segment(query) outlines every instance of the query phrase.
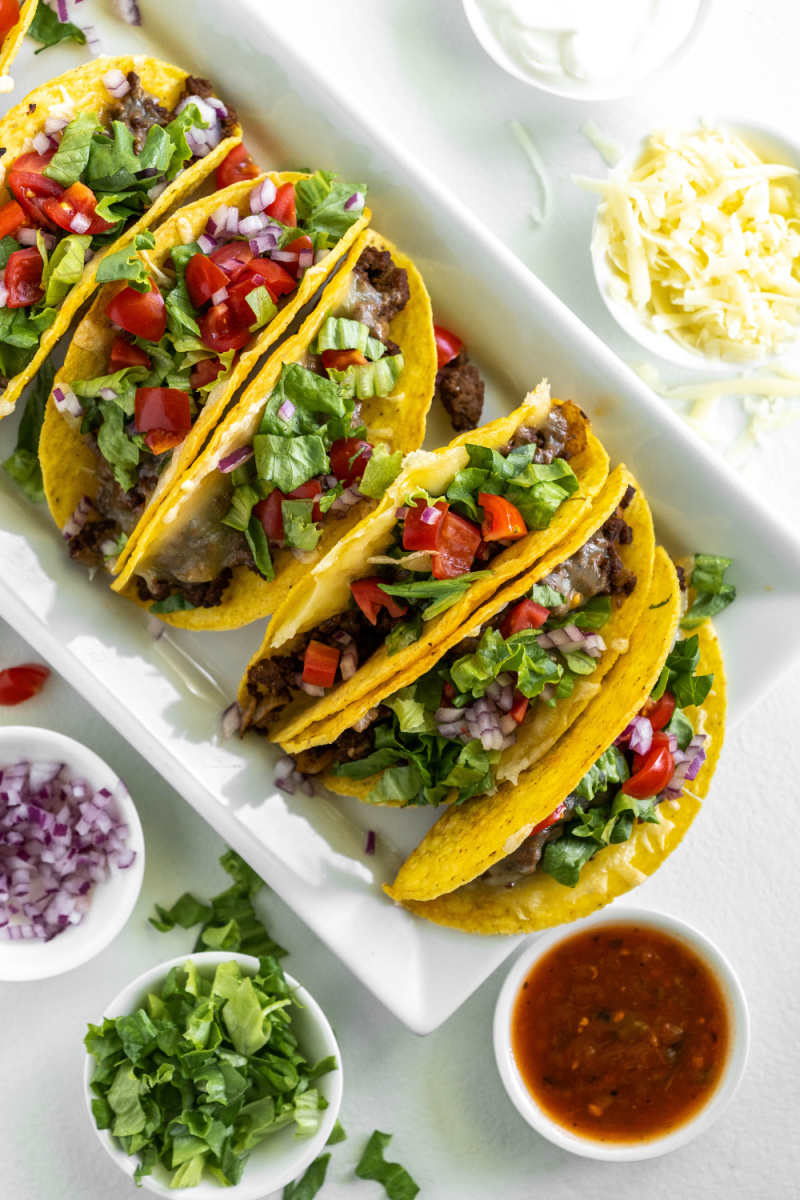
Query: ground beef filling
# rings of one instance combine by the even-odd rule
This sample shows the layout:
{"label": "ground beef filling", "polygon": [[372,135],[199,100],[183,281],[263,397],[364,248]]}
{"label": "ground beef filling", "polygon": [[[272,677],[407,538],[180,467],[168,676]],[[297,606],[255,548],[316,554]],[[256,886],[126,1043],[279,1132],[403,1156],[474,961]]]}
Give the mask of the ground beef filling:
{"label": "ground beef filling", "polygon": [[95,569],[103,565],[106,557],[100,548],[106,541],[115,539],[119,531],[116,521],[112,520],[100,520],[87,523],[75,536],[68,541],[68,548],[70,556],[76,561],[88,569]]}
{"label": "ground beef filling", "polygon": [[459,432],[475,429],[480,423],[484,400],[484,384],[476,367],[468,361],[467,351],[463,346],[458,355],[438,371],[436,378],[436,390],[442,403],[450,418],[453,429]]}
{"label": "ground beef filling", "polygon": [[132,70],[127,75],[127,80],[131,88],[125,96],[111,105],[110,112],[111,119],[121,121],[133,135],[134,153],[139,154],[143,147],[149,130],[155,125],[166,126],[172,117],[165,108],[159,105],[155,97],[141,86],[139,76]]}
{"label": "ground beef filling", "polygon": [[247,679],[247,689],[252,701],[242,714],[241,731],[249,727],[265,729],[274,721],[284,706],[298,690],[298,682],[303,670],[303,656],[310,641],[314,640],[339,649],[343,648],[335,636],[339,633],[348,634],[356,644],[360,666],[384,643],[395,622],[386,609],[379,610],[375,626],[371,624],[361,610],[356,608],[334,616],[297,639],[291,654],[262,659],[250,668]]}

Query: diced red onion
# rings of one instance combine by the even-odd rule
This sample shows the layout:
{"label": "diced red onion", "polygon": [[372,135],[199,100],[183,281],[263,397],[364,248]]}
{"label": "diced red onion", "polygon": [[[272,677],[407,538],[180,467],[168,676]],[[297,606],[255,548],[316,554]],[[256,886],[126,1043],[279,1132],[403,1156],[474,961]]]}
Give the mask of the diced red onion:
{"label": "diced red onion", "polygon": [[227,289],[224,285],[211,295],[211,299],[212,305],[217,305],[222,303],[229,298]]}
{"label": "diced red onion", "polygon": [[226,118],[228,114],[228,110],[224,103],[218,98],[212,96],[207,98],[206,103],[217,111],[222,119]]}
{"label": "diced red onion", "polygon": [[51,148],[50,140],[44,132],[41,131],[32,139],[33,147],[39,155],[47,154]]}
{"label": "diced red onion", "polygon": [[429,525],[434,525],[441,517],[441,511],[433,507],[427,506],[423,511],[420,518],[422,522]]}
{"label": "diced red onion", "polygon": [[223,740],[227,741],[238,731],[241,717],[241,711],[238,702],[234,702],[223,712],[221,722]]}
{"label": "diced red onion", "polygon": [[[55,9],[60,23],[67,23],[70,19],[70,14],[67,0],[56,0]],[[54,7],[52,3],[48,6]]]}
{"label": "diced red onion", "polygon": [[309,249],[306,249],[301,251],[298,257],[298,266],[302,272],[310,268],[313,264],[313,251]]}
{"label": "diced red onion", "polygon": [[87,44],[90,48],[93,54],[97,55],[101,53],[102,47],[102,43],[94,25],[85,25],[81,27],[87,39]]}
{"label": "diced red onion", "polygon": [[374,830],[368,830],[366,836],[365,853],[371,855],[375,853],[376,843],[376,835]]}
{"label": "diced red onion", "polygon": [[58,133],[64,129],[69,122],[65,119],[52,117],[48,116],[45,121],[44,128],[44,132],[48,135],[52,135]]}
{"label": "diced red onion", "polygon": [[91,218],[85,214],[80,212],[76,212],[69,223],[71,231],[77,234],[85,234],[91,226]]}
{"label": "diced red onion", "polygon": [[0,308],[6,307],[8,298],[8,291],[5,285],[4,281],[0,281]]}
{"label": "diced red onion", "polygon": [[342,679],[346,681],[353,677],[356,672],[358,665],[358,654],[356,645],[351,638],[351,642],[347,644],[340,658],[339,667]]}
{"label": "diced red onion", "polygon": [[92,506],[92,502],[88,496],[84,495],[62,528],[62,536],[64,540],[70,540],[78,534],[84,526],[91,510]]}
{"label": "diced red onion", "polygon": [[15,234],[16,240],[23,246],[35,246],[37,243],[37,229],[23,227],[18,229]]}
{"label": "diced red onion", "polygon": [[362,498],[361,494],[356,486],[351,486],[343,491],[332,504],[329,511],[338,515],[343,515],[351,508]]}
{"label": "diced red onion", "polygon": [[185,131],[186,141],[194,157],[201,158],[206,156],[210,151],[211,147],[206,143],[205,138],[206,131],[192,127]]}
{"label": "diced red onion", "polygon": [[224,474],[231,473],[251,458],[254,452],[252,446],[243,446],[233,452],[222,459],[218,465],[218,470]]}
{"label": "diced red onion", "polygon": [[116,399],[118,393],[112,387],[104,387],[99,390],[98,395],[105,400],[110,401]]}
{"label": "diced red onion", "polygon": [[[206,232],[212,237],[217,237],[226,233],[228,226],[228,222],[231,211],[230,207],[226,205],[220,205],[209,217],[206,224]],[[234,207],[232,210],[238,228],[238,212]]]}
{"label": "diced red onion", "polygon": [[356,192],[348,198],[344,205],[344,210],[349,212],[363,209],[365,202],[365,198],[364,194],[360,192]]}
{"label": "diced red onion", "polygon": [[112,0],[112,10],[121,20],[130,25],[139,26],[142,24],[140,12],[136,0]]}
{"label": "diced red onion", "polygon": [[296,407],[291,400],[287,399],[283,403],[278,410],[278,416],[285,422],[290,420],[296,411]]}
{"label": "diced red onion", "polygon": [[647,754],[652,745],[653,735],[653,728],[651,722],[645,717],[637,716],[631,723],[629,737],[629,744],[632,751],[639,754]]}
{"label": "diced red onion", "polygon": [[298,787],[309,796],[314,795],[314,789],[310,779],[297,770],[295,760],[288,756],[278,761],[274,774],[275,786],[293,796]]}
{"label": "diced red onion", "polygon": [[45,249],[48,253],[52,252],[54,250],[56,243],[56,238],[55,234],[49,231],[42,231],[42,238]]}
{"label": "diced red onion", "polygon": [[263,212],[274,201],[277,190],[275,185],[269,177],[266,177],[258,184],[254,186],[250,193],[249,200],[250,211],[254,214]]}
{"label": "diced red onion", "polygon": [[298,685],[299,688],[307,694],[314,697],[322,697],[325,695],[325,691],[324,687],[318,685],[314,685],[306,682],[301,679]]}
{"label": "diced red onion", "polygon": [[[191,94],[183,99],[177,106],[174,113],[178,115],[190,104],[194,104],[197,108],[200,114],[202,120],[212,126],[219,123],[219,116],[217,110],[197,94]],[[211,130],[191,130],[204,138]]]}
{"label": "diced red onion", "polygon": [[249,245],[255,255],[263,255],[272,252],[277,246],[280,235],[280,230],[274,225],[262,230],[254,237],[249,240]]}
{"label": "diced red onion", "polygon": [[[117,807],[106,788],[93,793],[87,781],[65,779],[63,763],[30,763],[26,762],[0,769],[0,937],[6,940],[38,939],[49,940],[72,925],[79,924],[90,907],[93,884],[106,881],[115,870],[130,868],[136,853],[125,845],[129,829],[119,818]],[[118,802],[125,790],[122,784],[113,799]]]}
{"label": "diced red onion", "polygon": [[301,252],[297,251],[276,250],[272,253],[271,257],[274,261],[292,263],[297,263]]}
{"label": "diced red onion", "polygon": [[238,233],[243,236],[249,238],[255,236],[269,225],[270,221],[263,213],[254,213],[238,219]]}
{"label": "diced red onion", "polygon": [[110,95],[115,98],[120,99],[127,95],[130,90],[130,85],[124,73],[119,68],[113,68],[102,77],[102,81]]}
{"label": "diced red onion", "polygon": [[168,185],[166,181],[160,181],[147,191],[147,196],[151,203],[154,203],[166,189]]}
{"label": "diced red onion", "polygon": [[[668,733],[668,747],[670,752],[673,756],[680,755],[683,757],[683,752],[678,750],[677,741],[677,736],[672,733]],[[675,761],[679,761],[677,757]]]}
{"label": "diced red onion", "polygon": [[335,475],[328,475],[321,478],[322,485],[325,490],[333,490],[337,485],[338,481]]}
{"label": "diced red onion", "polygon": [[75,417],[81,417],[83,414],[83,409],[80,402],[71,387],[58,385],[53,390],[53,395],[54,403],[58,412],[62,413],[66,412]]}
{"label": "diced red onion", "polygon": [[201,251],[206,255],[210,255],[213,250],[217,248],[219,244],[218,240],[204,233],[197,238],[197,243]]}
{"label": "diced red onion", "polygon": [[157,616],[148,616],[147,623],[147,631],[154,640],[159,640],[166,632],[164,624],[159,620]]}
{"label": "diced red onion", "polygon": [[395,515],[397,520],[402,521],[407,517],[409,510],[408,506],[397,507]]}

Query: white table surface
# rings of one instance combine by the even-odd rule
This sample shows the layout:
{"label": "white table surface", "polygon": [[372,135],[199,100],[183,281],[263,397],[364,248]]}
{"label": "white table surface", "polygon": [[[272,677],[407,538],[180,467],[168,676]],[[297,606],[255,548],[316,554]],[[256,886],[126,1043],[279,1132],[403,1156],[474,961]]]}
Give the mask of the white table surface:
{"label": "white table surface", "polygon": [[[704,1137],[668,1158],[626,1165],[599,1164],[567,1155],[532,1133],[507,1100],[496,1072],[491,1045],[491,1012],[506,970],[502,968],[437,1032],[421,1041],[390,1016],[277,897],[263,892],[259,906],[275,936],[292,950],[286,965],[319,999],[337,1030],[348,1075],[342,1117],[350,1139],[335,1149],[323,1198],[378,1200],[380,1185],[355,1180],[352,1170],[374,1127],[395,1134],[389,1156],[407,1165],[427,1196],[439,1200],[522,1200],[547,1193],[548,1200],[587,1195],[597,1200],[690,1197],[737,1200],[798,1194],[796,995],[800,986],[792,805],[797,793],[793,754],[800,706],[800,669],[793,667],[743,726],[730,733],[708,803],[684,847],[630,900],[694,922],[729,955],[745,986],[753,1024],[752,1054],[745,1080],[731,1108]],[[640,362],[646,356],[615,327],[595,293],[587,246],[595,201],[572,184],[572,173],[599,174],[605,166],[579,130],[587,119],[624,143],[683,113],[716,113],[775,124],[791,136],[798,109],[797,48],[800,43],[800,9],[789,0],[757,6],[742,0],[719,0],[697,45],[665,78],[632,98],[590,105],[550,97],[503,74],[475,43],[457,0],[296,0],[274,12],[322,72],[346,73],[364,103],[520,255],[533,270],[625,359]],[[216,862],[224,846],[208,827],[130,746],[63,681],[53,677],[40,697],[19,708],[0,709],[0,722],[47,725],[86,742],[126,778],[143,820],[148,856],[142,896],[123,934],[94,961],[56,980],[0,986],[4,1055],[0,1104],[1,1196],[22,1200],[101,1200],[134,1195],[134,1189],[100,1149],[84,1107],[81,1082],[83,1032],[125,982],[155,962],[191,949],[192,933],[157,934],[146,922],[155,902],[170,904],[186,889],[206,898],[228,884]],[[775,435],[744,467],[749,484],[794,518],[800,517],[800,424]],[[555,204],[547,226],[535,229],[526,216],[536,194],[528,166],[504,125],[513,117],[524,122],[549,167]],[[37,653],[0,621],[0,667],[36,659]],[[28,42],[13,71],[21,98],[33,48]],[[84,60],[82,50],[51,52],[54,72]],[[669,380],[688,383],[688,375],[672,371]]]}

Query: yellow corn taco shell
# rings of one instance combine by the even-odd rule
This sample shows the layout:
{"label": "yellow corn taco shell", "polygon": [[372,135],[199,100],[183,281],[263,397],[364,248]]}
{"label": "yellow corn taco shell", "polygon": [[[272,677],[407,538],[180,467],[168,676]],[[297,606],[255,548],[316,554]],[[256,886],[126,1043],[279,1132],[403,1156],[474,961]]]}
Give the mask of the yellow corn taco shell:
{"label": "yellow corn taco shell", "polygon": [[[214,433],[207,447],[176,484],[134,546],[113,588],[139,603],[134,576],[172,559],[187,535],[202,536],[207,522],[226,512],[229,485],[217,469],[221,459],[251,442],[267,400],[285,363],[301,360],[331,310],[335,316],[347,300],[353,269],[365,246],[372,245],[390,252],[396,264],[407,271],[411,298],[405,308],[390,324],[389,335],[401,345],[405,365],[391,395],[364,400],[361,414],[372,441],[388,443],[392,451],[413,449],[424,438],[425,421],[435,385],[436,355],[430,301],[421,276],[409,258],[371,229],[356,239],[340,272],[328,283],[318,303],[295,336],[287,340],[265,365]],[[286,550],[274,554],[275,581],[265,581],[245,567],[234,567],[233,579],[218,607],[162,614],[161,620],[185,628],[216,630],[236,628],[270,614],[277,609],[308,571],[308,564],[319,562],[376,504],[367,500],[354,506],[342,519],[327,515],[318,548],[302,561]]]}
{"label": "yellow corn taco shell", "polygon": [[695,631],[699,637],[701,654],[699,671],[715,675],[714,686],[700,709],[686,709],[696,730],[711,735],[707,758],[696,780],[678,800],[667,800],[658,805],[659,824],[638,823],[628,841],[604,848],[584,867],[575,888],[564,887],[550,876],[538,872],[511,888],[492,886],[477,880],[428,902],[406,901],[406,906],[419,915],[438,923],[468,931],[489,934],[516,934],[537,931],[588,916],[641,883],[655,871],[682,840],[701,807],[701,800],[707,793],[720,752],[724,731],[725,707],[725,674],[718,641],[709,624]]}
{"label": "yellow corn taco shell", "polygon": [[[190,433],[174,452],[138,525],[116,563],[116,571],[122,571],[138,537],[170,491],[175,480],[182,476],[197,456],[241,384],[248,377],[258,359],[281,337],[299,310],[323,284],[372,215],[367,209],[323,261],[307,270],[302,281],[270,323],[260,330],[240,355],[239,361],[228,379],[211,391]],[[80,434],[80,419],[58,412],[51,394],[46,410],[39,448],[47,504],[56,523],[61,529],[84,495],[94,500],[98,491],[97,455]],[[55,386],[107,374],[110,349],[116,332],[104,311],[114,295],[126,285],[122,280],[103,285],[75,332],[64,364],[55,377]],[[202,234],[211,215],[220,205],[237,206],[241,216],[249,213],[249,193],[266,175],[256,180],[245,180],[181,209],[156,231],[154,250],[139,252],[139,256],[156,277],[163,270],[173,247],[193,242]],[[269,174],[276,186],[305,177],[295,172]]]}
{"label": "yellow corn taco shell", "polygon": [[[476,610],[503,585],[533,565],[554,546],[560,544],[586,511],[608,476],[608,457],[589,427],[587,419],[577,406],[568,401],[563,407],[575,445],[582,447],[569,462],[579,481],[579,490],[562,503],[547,529],[533,531],[500,553],[491,563],[491,578],[476,581],[456,604],[424,625],[420,639],[391,657],[382,645],[349,681],[339,681],[324,698],[314,701],[304,695],[288,705],[269,734],[286,748],[305,747],[334,739],[351,721],[341,721],[341,713],[365,701],[364,712],[371,707],[371,696],[394,689],[394,681],[410,671],[415,679],[421,664],[439,656],[443,645],[464,635],[459,632],[471,620]],[[529,395],[523,404],[509,416],[458,437],[444,449],[410,455],[400,476],[386,493],[372,517],[339,544],[307,576],[302,595],[276,611],[262,648],[248,665],[248,670],[262,658],[289,653],[299,636],[350,606],[350,583],[370,573],[369,560],[386,553],[396,521],[396,509],[414,488],[422,488],[432,495],[443,494],[458,470],[468,465],[467,442],[499,449],[523,426],[537,427],[547,417],[552,404],[546,382]],[[239,691],[239,702],[245,712],[253,709],[245,672]],[[312,741],[304,736],[310,725],[320,726]]]}
{"label": "yellow corn taco shell", "polygon": [[628,652],[619,658],[599,694],[546,756],[524,773],[517,784],[503,783],[493,797],[475,797],[447,810],[402,867],[388,893],[398,900],[429,900],[467,884],[517,848],[529,834],[578,784],[586,772],[639,710],[655,684],[674,639],[680,611],[680,593],[675,568],[661,547],[656,550],[649,605],[659,604],[635,630]]}
{"label": "yellow corn taco shell", "polygon": [[[51,105],[74,114],[84,110],[94,110],[103,122],[115,102],[102,83],[102,77],[115,68],[126,74],[135,70],[144,89],[156,96],[160,103],[169,110],[175,107],[181,95],[188,73],[170,64],[149,57],[115,56],[99,58],[60,76],[30,93],[0,121],[0,147],[6,149],[2,162],[8,172],[16,159],[29,148],[29,140],[43,130]],[[0,398],[0,419],[10,413],[26,384],[36,373],[77,312],[95,289],[97,269],[103,257],[129,243],[138,232],[157,224],[160,218],[201,183],[240,140],[238,131],[236,136],[225,138],[208,154],[181,171],[143,215],[112,243],[97,252],[85,268],[80,282],[74,286],[59,306],[55,321],[43,334],[36,354],[26,368],[11,380]],[[0,186],[0,206],[13,198],[6,185]]]}
{"label": "yellow corn taco shell", "polygon": [[[655,547],[652,518],[647,504],[639,489],[624,514],[633,532],[633,542],[618,547],[624,566],[638,577],[632,595],[623,597],[600,632],[607,646],[592,674],[576,681],[572,695],[557,702],[554,708],[536,702],[516,733],[516,743],[503,753],[495,771],[495,781],[516,783],[519,775],[545,755],[604,686],[604,681],[620,654],[626,653],[634,632],[642,618],[649,596]],[[300,746],[301,739],[289,750],[290,754],[330,742],[389,694],[400,690],[432,668],[438,659],[465,636],[475,636],[506,604],[522,598],[538,582],[581,548],[615,511],[628,486],[636,483],[622,465],[613,470],[596,500],[572,530],[566,540],[547,554],[535,567],[506,586],[475,614],[468,627],[454,632],[429,659],[418,663],[415,670],[393,680],[391,688],[347,710],[342,719],[337,716],[328,723],[336,732],[321,740],[316,724]],[[330,791],[365,799],[381,777],[377,775],[358,780],[325,772],[321,780]]]}
{"label": "yellow corn taco shell", "polygon": [[20,5],[20,18],[17,24],[11,28],[3,41],[0,51],[0,77],[7,76],[11,65],[20,49],[27,31],[32,21],[36,11],[38,0],[26,0],[26,2]]}

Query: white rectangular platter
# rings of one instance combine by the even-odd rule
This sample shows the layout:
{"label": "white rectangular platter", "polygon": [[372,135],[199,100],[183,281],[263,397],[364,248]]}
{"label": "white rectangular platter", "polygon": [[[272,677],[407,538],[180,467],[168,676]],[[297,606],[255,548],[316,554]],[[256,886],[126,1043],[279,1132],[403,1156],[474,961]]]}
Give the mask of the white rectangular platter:
{"label": "white rectangular platter", "polygon": [[[653,508],[660,540],[674,553],[705,551],[732,555],[738,599],[719,621],[729,677],[731,723],[742,717],[800,651],[797,597],[800,590],[800,546],[792,531],[775,516],[487,230],[402,147],[390,142],[364,111],[358,69],[342,70],[342,94],[317,80],[271,27],[259,0],[222,5],[214,0],[144,0],[142,31],[107,22],[100,29],[107,52],[152,52],[213,79],[218,93],[237,105],[248,145],[263,167],[321,166],[368,185],[375,226],[415,258],[431,291],[437,320],[459,331],[488,381],[487,419],[511,409],[546,374],[556,395],[575,399],[589,413],[614,462],[625,461],[638,477]],[[381,891],[435,814],[371,809],[348,800],[284,796],[271,784],[275,750],[259,739],[224,743],[220,736],[220,714],[234,696],[242,669],[263,637],[263,622],[231,634],[206,635],[172,632],[153,642],[142,611],[114,596],[103,579],[88,583],[84,571],[70,561],[47,513],[28,504],[0,471],[0,611],[264,877],[372,992],[416,1033],[430,1032],[449,1016],[514,948],[518,939],[474,937],[435,927],[392,905]],[[36,61],[37,79],[18,77],[17,96],[74,61],[60,52]],[[450,432],[440,413],[429,422],[429,445],[446,442]],[[14,447],[16,421],[0,423],[0,460]],[[377,831],[377,854],[365,855],[368,829]]]}

